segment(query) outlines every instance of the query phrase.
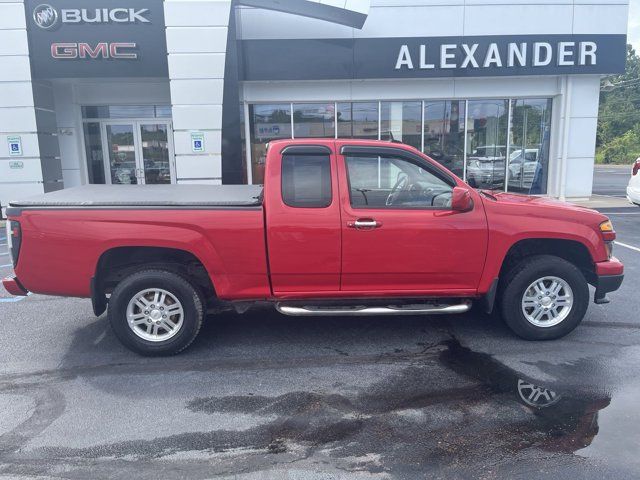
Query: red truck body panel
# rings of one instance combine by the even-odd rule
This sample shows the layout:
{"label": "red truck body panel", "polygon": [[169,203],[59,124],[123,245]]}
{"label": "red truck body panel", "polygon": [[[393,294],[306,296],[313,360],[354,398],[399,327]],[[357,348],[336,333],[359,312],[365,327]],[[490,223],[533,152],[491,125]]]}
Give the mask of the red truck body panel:
{"label": "red truck body panel", "polygon": [[[520,241],[532,239],[547,239],[572,240],[585,246],[594,262],[606,262],[608,256],[598,225],[607,220],[605,216],[595,211],[544,198],[501,193],[493,195],[498,199],[482,198],[489,226],[489,247],[483,277],[479,287],[479,291],[486,291],[494,279],[498,277],[503,260],[511,247]],[[562,206],[562,215],[558,214],[558,205]]]}
{"label": "red truck body panel", "polygon": [[[479,194],[471,191],[475,206],[470,212],[458,212],[447,210],[357,209],[351,206],[349,195],[347,172],[344,157],[340,155],[338,165],[340,180],[340,203],[342,207],[342,235],[343,241],[342,290],[348,292],[392,291],[401,294],[438,296],[443,294],[464,296],[476,295],[484,264],[487,248],[487,224]],[[382,228],[370,230],[355,230],[347,225],[363,217],[371,217],[383,224]],[[335,149],[339,153],[342,146],[351,145],[353,141],[338,141]],[[439,168],[432,160],[424,159]],[[459,187],[465,184],[457,179]]]}
{"label": "red truck body panel", "polygon": [[[476,297],[487,293],[498,276],[508,250],[520,241],[539,238],[576,241],[585,246],[596,266],[595,271],[613,275],[622,274],[622,265],[614,259],[610,260],[599,227],[606,217],[594,211],[542,198],[501,193],[481,194],[447,171],[458,186],[468,188],[474,205],[472,210],[464,212],[449,209],[413,210],[352,208],[349,198],[349,187],[342,146],[383,146],[406,150],[445,172],[442,166],[408,146],[393,143],[357,140],[300,139],[273,142],[268,150],[263,206],[251,208],[164,208],[103,208],[25,209],[11,219],[19,221],[22,229],[22,243],[16,273],[21,285],[33,292],[54,295],[87,297],[91,295],[90,283],[102,255],[111,249],[122,247],[161,247],[177,249],[192,253],[206,268],[219,298],[225,300],[287,299],[349,297],[418,296]],[[321,145],[331,149],[332,202],[327,208],[293,208],[283,203],[281,183],[281,151],[290,145]],[[366,231],[348,228],[349,223],[363,217],[373,218],[382,223],[382,228]]]}
{"label": "red truck body panel", "polygon": [[[296,208],[286,205],[282,199],[281,162],[280,148],[274,147],[269,149],[265,173],[264,206],[266,213],[267,239],[271,280],[274,294],[279,297],[286,298],[311,294],[324,296],[331,292],[340,291],[341,251],[340,208],[338,197],[338,183],[336,169],[336,155],[331,155],[332,204],[325,208]],[[294,140],[286,145],[295,144]]]}
{"label": "red truck body panel", "polygon": [[219,297],[225,299],[266,298],[271,296],[267,272],[262,209],[214,210],[154,209],[98,209],[61,209],[57,210],[26,210],[16,219],[21,222],[23,239],[19,260],[15,270],[20,282],[30,291],[44,294],[83,297],[90,297],[90,280],[95,274],[100,257],[110,249],[121,247],[165,247],[187,251],[196,256],[207,269]]}

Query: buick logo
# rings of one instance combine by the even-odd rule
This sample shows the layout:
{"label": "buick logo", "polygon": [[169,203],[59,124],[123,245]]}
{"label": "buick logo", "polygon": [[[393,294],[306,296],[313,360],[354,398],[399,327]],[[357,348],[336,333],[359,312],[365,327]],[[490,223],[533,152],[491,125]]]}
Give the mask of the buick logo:
{"label": "buick logo", "polygon": [[36,7],[33,12],[33,19],[37,26],[43,29],[50,29],[56,25],[58,20],[58,13],[55,8],[48,4],[41,4]]}

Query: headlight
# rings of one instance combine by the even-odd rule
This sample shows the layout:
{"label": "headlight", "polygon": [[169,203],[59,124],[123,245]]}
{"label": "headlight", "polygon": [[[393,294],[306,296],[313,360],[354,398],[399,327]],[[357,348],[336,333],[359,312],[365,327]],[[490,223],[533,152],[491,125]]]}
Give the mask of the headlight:
{"label": "headlight", "polygon": [[609,220],[605,220],[607,221],[602,222],[599,227],[601,232],[605,233],[608,232],[614,232],[614,229],[611,221]]}
{"label": "headlight", "polygon": [[605,222],[600,223],[599,228],[603,238],[607,242],[613,242],[616,238],[616,234],[613,226],[611,221],[608,218]]}

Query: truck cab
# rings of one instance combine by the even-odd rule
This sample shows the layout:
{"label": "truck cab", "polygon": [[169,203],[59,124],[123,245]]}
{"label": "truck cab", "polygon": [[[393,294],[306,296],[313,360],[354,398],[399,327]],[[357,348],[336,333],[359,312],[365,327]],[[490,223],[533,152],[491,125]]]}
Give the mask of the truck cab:
{"label": "truck cab", "polygon": [[[372,146],[370,142],[340,141],[314,145],[307,141],[273,142],[268,151],[264,193],[271,280],[274,296],[286,298],[304,297],[324,292],[331,297],[396,295],[471,296],[477,294],[487,250],[488,232],[484,209],[478,193],[468,188],[456,177],[424,159],[406,146],[390,143]],[[454,189],[458,195],[454,200]]]}

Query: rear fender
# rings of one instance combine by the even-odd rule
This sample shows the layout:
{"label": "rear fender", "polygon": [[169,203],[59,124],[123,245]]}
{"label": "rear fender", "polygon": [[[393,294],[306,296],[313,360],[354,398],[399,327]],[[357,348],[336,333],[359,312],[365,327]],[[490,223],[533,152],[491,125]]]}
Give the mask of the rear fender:
{"label": "rear fender", "polygon": [[203,265],[216,292],[229,290],[229,286],[223,260],[209,240],[202,234],[193,228],[158,226],[157,228],[153,225],[142,225],[143,231],[138,233],[139,237],[145,239],[135,241],[130,238],[111,238],[102,245],[102,249],[94,260],[92,277],[96,280],[94,287],[98,291],[100,287],[99,274],[98,270],[100,260],[107,252],[121,248],[164,248],[186,252],[192,255]]}

